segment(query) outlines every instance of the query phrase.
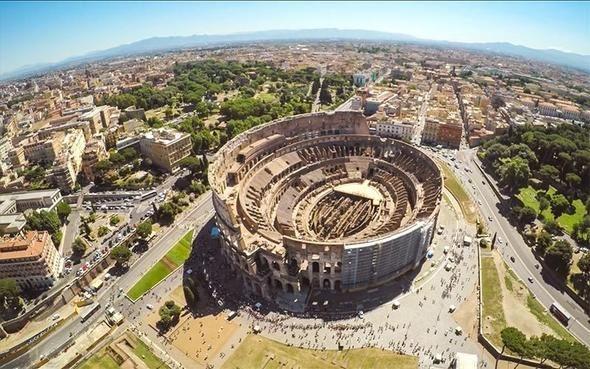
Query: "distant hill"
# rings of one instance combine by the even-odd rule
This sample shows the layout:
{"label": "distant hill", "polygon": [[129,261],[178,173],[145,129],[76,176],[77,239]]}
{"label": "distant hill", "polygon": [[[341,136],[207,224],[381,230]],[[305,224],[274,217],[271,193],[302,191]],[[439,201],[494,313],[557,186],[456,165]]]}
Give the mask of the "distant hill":
{"label": "distant hill", "polygon": [[92,52],[85,55],[72,57],[57,63],[48,63],[23,67],[0,76],[2,80],[24,77],[46,72],[51,70],[115,57],[144,54],[188,48],[228,45],[251,42],[270,41],[288,41],[353,40],[382,41],[392,41],[463,48],[508,55],[544,62],[566,66],[590,72],[590,56],[571,53],[551,49],[543,50],[530,48],[507,43],[467,43],[427,40],[404,34],[363,30],[349,30],[328,28],[326,29],[280,30],[274,30],[223,35],[203,35],[160,37],[150,38],[104,50]]}

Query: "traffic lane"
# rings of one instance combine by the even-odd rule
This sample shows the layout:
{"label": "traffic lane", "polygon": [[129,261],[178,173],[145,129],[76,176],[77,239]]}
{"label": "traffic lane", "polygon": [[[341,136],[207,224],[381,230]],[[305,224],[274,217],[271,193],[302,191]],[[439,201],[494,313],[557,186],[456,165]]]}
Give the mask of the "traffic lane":
{"label": "traffic lane", "polygon": [[[533,266],[538,263],[531,250],[520,235],[501,213],[498,207],[498,202],[496,197],[489,185],[480,186],[477,182],[476,187],[482,195],[485,201],[484,201],[496,224],[490,224],[490,229],[499,229],[498,234],[504,237],[504,240],[509,243],[501,246],[502,254],[505,260],[520,278],[528,284],[530,289],[538,300],[547,308],[555,301],[566,307],[575,320],[568,325],[568,329],[586,344],[590,344],[590,337],[589,332],[585,329],[588,323],[587,317],[582,309],[569,296],[559,289],[557,283],[551,283],[550,277],[544,275],[541,269],[538,270]],[[494,199],[497,201],[492,205],[486,199]],[[528,282],[529,277],[533,278],[533,283]],[[511,261],[512,256],[516,256],[515,261]]]}
{"label": "traffic lane", "polygon": [[[49,354],[54,350],[62,345],[72,337],[76,337],[101,318],[102,314],[102,309],[93,314],[86,322],[81,322],[79,317],[62,327],[54,333],[46,337],[38,344],[25,353],[14,360],[1,366],[2,369],[24,368],[32,366],[41,356]],[[149,264],[153,264],[154,260],[162,257],[177,239],[187,231],[176,226],[170,231],[179,230],[177,238],[170,238],[174,232],[170,232],[158,242],[157,247],[152,247],[138,262],[138,268]],[[104,306],[111,297],[111,290],[116,293],[123,285],[127,286],[131,286],[143,272],[135,267],[120,277],[112,284],[106,287],[95,300]],[[197,211],[209,210],[213,209],[210,192],[201,201],[178,225],[192,221]],[[161,247],[160,242],[167,242],[166,247]],[[123,297],[125,293],[118,293],[119,297]],[[157,250],[160,252],[153,252]]]}

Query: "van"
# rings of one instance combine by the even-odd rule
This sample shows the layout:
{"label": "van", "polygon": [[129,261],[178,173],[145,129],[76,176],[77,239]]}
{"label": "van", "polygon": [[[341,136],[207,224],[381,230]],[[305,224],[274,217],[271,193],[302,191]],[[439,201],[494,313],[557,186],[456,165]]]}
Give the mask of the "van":
{"label": "van", "polygon": [[227,316],[227,320],[229,321],[235,318],[238,314],[237,312],[232,310],[232,311],[229,312]]}

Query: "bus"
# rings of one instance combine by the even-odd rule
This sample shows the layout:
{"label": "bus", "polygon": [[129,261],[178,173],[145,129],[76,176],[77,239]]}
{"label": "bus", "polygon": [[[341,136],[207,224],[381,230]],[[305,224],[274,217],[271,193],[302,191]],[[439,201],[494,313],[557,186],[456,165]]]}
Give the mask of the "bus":
{"label": "bus", "polygon": [[140,200],[143,201],[150,198],[155,197],[157,195],[157,191],[156,190],[152,190],[141,194],[141,196]]}
{"label": "bus", "polygon": [[561,322],[565,325],[567,326],[568,323],[571,318],[571,316],[561,305],[556,302],[553,302],[550,307],[550,312]]}
{"label": "bus", "polygon": [[84,322],[97,311],[98,311],[100,307],[100,303],[96,303],[93,305],[84,312],[81,315],[81,322]]}

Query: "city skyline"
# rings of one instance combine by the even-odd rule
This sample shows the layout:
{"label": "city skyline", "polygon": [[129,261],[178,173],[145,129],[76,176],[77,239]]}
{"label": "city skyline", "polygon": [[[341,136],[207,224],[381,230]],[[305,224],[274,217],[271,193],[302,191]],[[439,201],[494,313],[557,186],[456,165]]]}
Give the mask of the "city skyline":
{"label": "city skyline", "polygon": [[[369,2],[364,4],[327,2],[315,3],[313,9],[303,2],[281,3],[239,2],[159,3],[86,3],[56,2],[52,3],[9,2],[0,4],[0,75],[30,65],[59,62],[65,59],[153,37],[184,36],[199,34],[218,35],[281,29],[293,30],[316,28],[360,29],[407,34],[422,39],[462,42],[506,42],[538,49],[552,49],[590,55],[590,4],[579,2],[549,3],[545,2],[421,3],[400,2],[396,3]],[[100,22],[88,22],[95,17]]]}

